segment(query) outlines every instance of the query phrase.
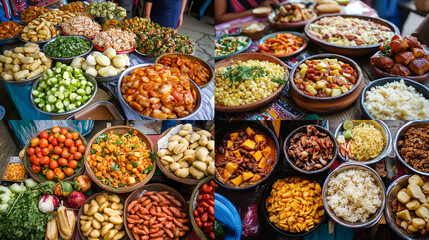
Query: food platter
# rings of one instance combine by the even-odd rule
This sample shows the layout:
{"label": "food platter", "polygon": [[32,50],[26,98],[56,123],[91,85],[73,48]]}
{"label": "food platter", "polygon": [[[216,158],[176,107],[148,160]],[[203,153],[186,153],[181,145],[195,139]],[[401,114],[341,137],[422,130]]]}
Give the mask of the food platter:
{"label": "food platter", "polygon": [[[57,37],[62,34],[60,33],[59,33],[53,38],[46,40],[37,42],[27,41],[21,38],[21,36],[23,32],[21,32],[18,36],[19,40],[25,43],[35,43],[41,45],[39,44],[44,44],[52,40],[57,38]],[[57,28],[58,30],[60,29],[58,28]]]}
{"label": "food platter", "polygon": [[313,23],[321,19],[321,18],[335,16],[340,16],[344,18],[355,18],[372,21],[372,22],[380,24],[389,28],[393,31],[394,35],[399,33],[399,29],[393,24],[383,19],[366,16],[360,15],[333,14],[329,14],[327,15],[323,15],[313,19],[305,26],[304,31],[306,36],[314,43],[320,47],[330,52],[341,54],[349,56],[359,56],[368,54],[376,52],[380,48],[381,43],[374,44],[370,45],[360,46],[343,46],[327,42],[316,37],[309,32],[309,26]]}
{"label": "food platter", "polygon": [[[215,69],[222,67],[227,67],[238,63],[239,61],[244,62],[251,60],[267,61],[281,66],[285,72],[284,80],[287,80],[289,72],[288,71],[287,65],[277,58],[266,54],[258,53],[243,53],[241,54],[235,55],[215,63]],[[226,112],[233,113],[244,112],[254,110],[266,105],[274,101],[280,94],[286,86],[286,84],[281,84],[272,94],[265,98],[255,102],[243,105],[233,106],[229,106],[215,105],[215,110],[221,112]]]}
{"label": "food platter", "polygon": [[[302,29],[306,24],[310,22],[315,18],[317,17],[317,15],[314,11],[314,17],[311,18],[303,21],[291,22],[278,22],[274,20],[274,17],[277,15],[276,10],[273,10],[268,17],[268,22],[273,29],[278,30],[295,30]],[[304,3],[304,4],[308,10],[307,6],[310,4],[311,6],[311,3]],[[291,4],[289,3],[288,3],[289,5]]]}
{"label": "food platter", "polygon": [[306,37],[302,34],[298,32],[288,31],[280,31],[282,32],[277,32],[269,34],[265,36],[260,39],[259,44],[260,45],[264,44],[267,40],[269,38],[276,38],[277,33],[278,34],[282,34],[287,33],[295,35],[298,37],[303,39],[304,40],[302,46],[294,52],[281,54],[277,54],[270,52],[264,53],[266,54],[274,56],[279,58],[283,58],[292,56],[297,54],[301,52],[307,47],[308,43],[308,41]]}
{"label": "food platter", "polygon": [[[46,51],[46,47],[51,43],[57,40],[55,39],[57,38],[49,40],[42,48],[42,51],[50,58],[55,61],[58,61],[70,65],[74,58],[82,57],[85,58],[91,52],[93,48],[92,44],[91,45],[90,49],[86,52],[77,56],[75,56],[67,58],[61,58],[53,57],[47,54]],[[76,37],[87,40],[90,44],[91,43],[93,42],[88,38],[83,36],[74,36]],[[66,35],[69,36],[71,35]]]}
{"label": "food platter", "polygon": [[243,47],[241,49],[229,54],[221,56],[215,56],[215,61],[221,60],[232,56],[237,54],[245,52],[250,46],[251,46],[252,42],[250,38],[250,37],[244,35],[238,34],[228,34],[230,35],[225,35],[220,37],[216,37],[215,40],[215,42],[223,38],[228,37],[237,37],[241,36],[242,37],[246,37],[247,39],[247,44]]}

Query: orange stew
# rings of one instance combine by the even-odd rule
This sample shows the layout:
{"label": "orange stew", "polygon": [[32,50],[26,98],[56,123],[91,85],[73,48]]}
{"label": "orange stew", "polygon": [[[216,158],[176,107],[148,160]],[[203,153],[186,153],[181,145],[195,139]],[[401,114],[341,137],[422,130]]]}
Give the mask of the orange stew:
{"label": "orange stew", "polygon": [[294,82],[297,88],[307,95],[319,97],[334,97],[346,93],[352,89],[356,83],[358,76],[357,71],[345,63],[336,59],[329,59],[324,59],[308,60],[301,64],[296,71],[294,78]]}
{"label": "orange stew", "polygon": [[24,28],[25,27],[15,22],[7,21],[8,22],[4,22],[0,23],[0,39],[5,39],[13,37],[19,34]]}
{"label": "orange stew", "polygon": [[130,128],[130,131],[120,134],[115,133],[112,131],[100,134],[91,146],[91,150],[87,160],[90,167],[98,179],[105,184],[113,188],[123,187],[133,185],[138,182],[143,181],[152,170],[154,164],[151,159],[151,154],[149,148],[144,141],[137,136],[138,132]]}
{"label": "orange stew", "polygon": [[236,187],[245,187],[253,185],[264,179],[271,171],[276,161],[277,153],[276,147],[272,139],[263,132],[258,129],[255,129],[248,127],[243,128],[243,129],[233,132],[226,136],[216,151],[216,160],[215,162],[218,176],[223,182]]}
{"label": "orange stew", "polygon": [[265,43],[258,45],[259,52],[265,53],[282,54],[289,54],[295,52],[303,46],[304,42],[304,40],[300,37],[296,35],[288,33],[278,33],[280,34],[276,34],[275,38],[268,38]]}
{"label": "orange stew", "polygon": [[191,79],[199,86],[206,84],[210,79],[210,71],[200,63],[193,59],[186,57],[178,55],[172,55],[168,56],[162,56],[158,63],[170,67],[175,67],[179,69],[181,73],[186,74]]}
{"label": "orange stew", "polygon": [[134,109],[138,112],[147,116],[160,119],[172,119],[189,115],[196,108],[197,96],[195,89],[191,89],[191,84],[189,78],[185,75],[180,73],[178,68],[163,67],[161,64],[156,64],[134,69],[128,76],[123,77],[121,88],[121,92],[124,100]]}

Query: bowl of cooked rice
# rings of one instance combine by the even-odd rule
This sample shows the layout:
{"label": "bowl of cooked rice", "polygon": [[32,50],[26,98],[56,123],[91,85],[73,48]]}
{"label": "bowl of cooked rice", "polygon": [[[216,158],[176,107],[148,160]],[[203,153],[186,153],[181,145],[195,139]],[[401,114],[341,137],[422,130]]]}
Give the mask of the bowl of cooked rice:
{"label": "bowl of cooked rice", "polygon": [[392,120],[420,120],[429,119],[429,89],[425,86],[419,83],[409,79],[398,77],[387,77],[381,79],[375,80],[365,87],[361,95],[361,104],[364,113],[369,119]]}
{"label": "bowl of cooked rice", "polygon": [[346,227],[353,228],[365,228],[373,226],[381,219],[385,205],[385,188],[382,180],[375,170],[366,165],[355,163],[346,163],[341,165],[329,174],[324,183],[322,192],[323,202],[326,211],[330,217],[337,223]]}
{"label": "bowl of cooked rice", "polygon": [[[391,152],[392,146],[392,136],[388,127],[383,121],[377,120],[348,120],[350,121],[343,120],[337,127],[334,133],[336,139],[339,146],[339,156],[343,161],[356,162],[368,165],[376,163],[384,158]],[[354,125],[347,126],[343,123],[350,122]]]}
{"label": "bowl of cooked rice", "polygon": [[266,105],[275,100],[287,84],[288,72],[286,64],[277,58],[266,54],[258,53],[242,53],[230,57],[215,63],[215,110],[221,112],[244,112],[256,109]]}

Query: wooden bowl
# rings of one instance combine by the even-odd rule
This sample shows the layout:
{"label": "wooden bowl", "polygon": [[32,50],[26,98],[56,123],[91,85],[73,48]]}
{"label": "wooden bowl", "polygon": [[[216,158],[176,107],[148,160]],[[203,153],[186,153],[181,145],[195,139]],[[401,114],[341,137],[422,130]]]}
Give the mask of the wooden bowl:
{"label": "wooden bowl", "polygon": [[[175,181],[190,185],[195,185],[201,182],[202,179],[197,179],[193,178],[190,174],[187,178],[181,178],[177,176],[163,165],[160,157],[158,157],[157,153],[159,149],[158,148],[158,144],[156,144],[155,148],[154,153],[156,153],[156,163],[159,169],[169,178]],[[159,137],[159,139],[161,139],[169,133],[174,127],[171,127],[162,133]],[[196,127],[193,127],[193,131],[196,132],[203,129],[201,129]]]}
{"label": "wooden bowl", "polygon": [[315,16],[312,18],[304,21],[287,23],[279,23],[275,21],[274,22],[274,17],[276,14],[277,13],[273,12],[268,16],[268,22],[273,30],[298,30],[304,28],[305,25],[310,22],[317,17],[316,13]]}
{"label": "wooden bowl", "polygon": [[197,236],[202,240],[208,240],[207,236],[205,234],[202,230],[196,223],[195,218],[193,214],[193,212],[195,209],[196,203],[197,203],[196,199],[199,195],[199,191],[202,186],[203,185],[208,183],[214,179],[214,176],[209,176],[200,181],[200,182],[194,189],[191,196],[189,204],[189,210],[188,214],[189,214],[192,226]]}
{"label": "wooden bowl", "polygon": [[[298,106],[304,109],[317,113],[329,113],[338,112],[345,109],[352,104],[358,98],[364,87],[364,83],[363,76],[362,72],[358,64],[351,59],[344,56],[339,55],[335,54],[318,54],[304,59],[297,64],[295,66],[291,72],[289,81],[290,83],[290,88],[289,90],[292,98]],[[309,96],[305,94],[300,90],[296,86],[294,82],[294,76],[297,71],[299,71],[299,65],[305,62],[307,60],[322,59],[325,58],[335,58],[349,64],[352,68],[358,72],[358,79],[355,85],[351,90],[344,94],[334,97],[325,97],[323,98],[319,97]]]}
{"label": "wooden bowl", "polygon": [[[175,55],[193,60],[194,60],[207,69],[208,69],[209,73],[209,78],[208,82],[204,84],[199,86],[196,84],[201,90],[211,84],[214,80],[214,72],[212,68],[208,63],[197,57],[189,54],[181,53],[168,53],[161,56],[156,59],[155,63],[158,63],[163,57]],[[191,77],[190,79],[192,80]]]}
{"label": "wooden bowl", "polygon": [[118,190],[114,190],[113,188],[108,186],[100,181],[95,175],[88,162],[87,159],[89,157],[92,145],[99,135],[112,131],[115,133],[120,134],[127,132],[130,130],[134,130],[138,133],[137,135],[140,139],[146,143],[150,151],[154,150],[153,144],[149,137],[141,131],[135,128],[127,126],[115,126],[103,129],[96,134],[94,136],[87,145],[84,157],[84,161],[86,170],[89,176],[93,182],[101,188],[107,191],[117,193],[124,193],[131,192],[140,187],[144,186],[151,178],[156,170],[156,165],[153,161],[153,167],[152,171],[148,174],[144,180],[136,183],[136,184],[129,186],[122,187],[118,187]]}
{"label": "wooden bowl", "polygon": [[[189,208],[188,204],[178,191],[177,191],[173,188],[163,184],[157,183],[152,183],[137,189],[129,195],[125,202],[124,211],[125,209],[124,216],[124,224],[127,234],[131,240],[136,240],[133,235],[131,230],[127,227],[127,222],[128,212],[125,210],[127,209],[129,204],[133,201],[140,197],[142,197],[144,192],[151,191],[159,192],[162,191],[168,191],[170,195],[171,195],[181,202],[183,206],[182,207],[182,212],[189,214],[188,213],[188,208]],[[188,231],[186,235],[180,238],[184,240],[188,239],[191,233],[191,231],[192,230]],[[191,227],[190,222],[187,223],[183,225],[187,225],[191,230]]]}
{"label": "wooden bowl", "polygon": [[306,37],[302,34],[298,32],[288,31],[281,31],[283,32],[278,32],[272,33],[263,37],[259,42],[259,44],[263,44],[266,42],[268,38],[275,38],[276,34],[278,34],[289,33],[297,36],[303,39],[304,41],[302,47],[297,50],[291,53],[283,54],[276,54],[269,52],[271,53],[264,53],[275,57],[282,58],[283,58],[295,55],[299,53],[304,50],[307,46],[308,45],[308,41]]}
{"label": "wooden bowl", "polygon": [[[377,119],[373,116],[371,114],[368,110],[365,105],[365,97],[366,93],[374,87],[379,86],[383,86],[388,83],[399,81],[403,78],[405,86],[410,86],[414,87],[417,92],[421,94],[425,98],[429,100],[429,88],[422,84],[404,77],[386,77],[373,81],[365,87],[361,94],[360,101],[364,114],[367,118],[374,120],[376,120]],[[381,120],[383,119],[378,119]]]}
{"label": "wooden bowl", "polygon": [[[230,57],[214,64],[216,69],[222,67],[227,67],[231,65],[236,64],[240,61],[245,62],[249,60],[253,60],[266,61],[274,63],[279,65],[283,67],[285,71],[285,75],[284,80],[287,80],[289,72],[286,64],[279,59],[270,55],[261,53],[257,53],[251,52],[253,53],[243,53]],[[229,106],[215,105],[215,110],[221,112],[235,113],[242,112],[250,111],[259,108],[268,104],[274,101],[277,97],[283,90],[287,84],[283,84],[269,96],[265,98],[255,102],[248,104],[236,106]]]}
{"label": "wooden bowl", "polygon": [[312,19],[312,21],[308,22],[304,29],[305,35],[313,42],[320,47],[324,49],[329,52],[340,54],[348,56],[358,56],[365,55],[376,52],[378,50],[382,43],[372,44],[373,45],[355,46],[344,46],[331,43],[325,41],[320,39],[313,35],[309,31],[309,25],[325,17],[337,16],[341,16],[344,18],[357,18],[374,22],[390,28],[394,33],[394,35],[399,35],[400,33],[399,29],[393,24],[388,21],[378,18],[360,15],[355,15],[339,14],[329,14],[325,15]]}
{"label": "wooden bowl", "polygon": [[[98,195],[102,195],[104,193],[102,192],[98,193],[96,193],[87,198],[85,202],[79,209],[77,219],[77,230],[81,239],[83,240],[87,240],[88,238],[84,236],[83,235],[81,229],[80,217],[85,213],[83,211],[84,207],[82,207],[86,204],[88,204],[92,201],[90,200],[95,200]],[[125,201],[120,196],[120,204],[121,202],[124,206],[124,210],[126,209],[125,206]],[[125,223],[125,217],[124,219],[125,212],[122,217]],[[106,194],[110,195],[114,195],[116,194],[108,193]],[[122,238],[125,239],[125,238],[126,237]],[[125,224],[124,227],[125,229]]]}
{"label": "wooden bowl", "polygon": [[[36,174],[33,172],[31,167],[32,165],[29,160],[29,156],[27,152],[27,150],[30,146],[30,142],[25,146],[24,151],[25,152],[24,159],[24,166],[27,172],[30,176],[32,178],[39,183],[47,181],[46,177],[40,172],[41,173]],[[77,176],[82,174],[84,170],[84,163],[83,165],[84,158],[82,158],[77,162],[81,166],[76,169],[74,174],[63,179],[62,181],[69,181],[73,179]],[[70,132],[78,132],[79,136],[79,138],[86,147],[87,149],[87,143],[85,139],[77,130],[67,127],[61,127],[60,125],[60,128],[65,128]],[[50,133],[52,128],[47,128],[49,129],[44,129],[43,131]],[[38,137],[41,131],[36,135],[32,137]]]}
{"label": "wooden bowl", "polygon": [[[379,78],[390,77],[405,78],[413,80],[417,82],[422,83],[429,79],[429,70],[428,72],[424,74],[419,76],[417,75],[405,76],[395,75],[385,71],[385,70],[382,69],[375,66],[371,63],[371,67],[378,77]],[[379,50],[378,52],[374,54],[371,58],[380,54],[382,54]]]}
{"label": "wooden bowl", "polygon": [[[262,23],[252,22],[254,23],[247,24],[243,26],[242,27],[242,33],[248,36],[253,40],[259,40],[263,35],[266,27]],[[247,30],[246,27],[251,26],[249,25],[255,24],[255,23],[262,26],[262,29],[258,30]]]}

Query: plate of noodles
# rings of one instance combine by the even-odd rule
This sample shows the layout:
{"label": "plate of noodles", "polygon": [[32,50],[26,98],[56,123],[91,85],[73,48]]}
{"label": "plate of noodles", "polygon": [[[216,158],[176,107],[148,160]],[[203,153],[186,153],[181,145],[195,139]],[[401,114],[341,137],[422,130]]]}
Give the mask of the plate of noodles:
{"label": "plate of noodles", "polygon": [[336,128],[334,135],[339,146],[340,147],[339,156],[343,161],[357,162],[368,165],[379,161],[388,155],[391,149],[392,139],[389,129],[383,121],[375,120],[348,120],[346,121],[342,121]]}

